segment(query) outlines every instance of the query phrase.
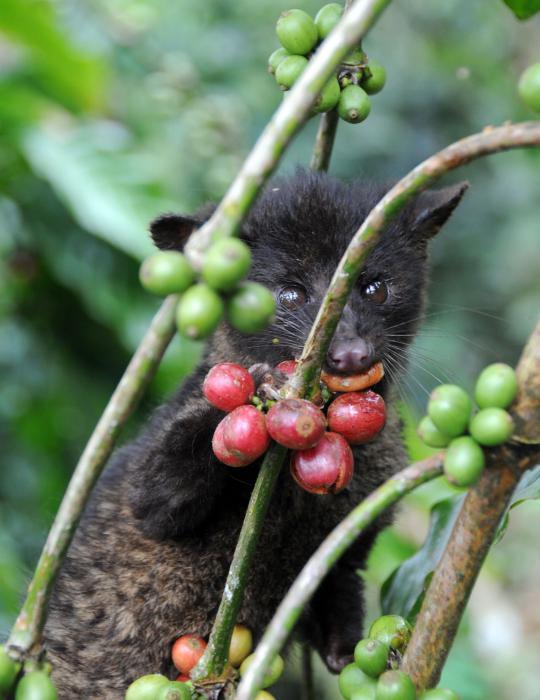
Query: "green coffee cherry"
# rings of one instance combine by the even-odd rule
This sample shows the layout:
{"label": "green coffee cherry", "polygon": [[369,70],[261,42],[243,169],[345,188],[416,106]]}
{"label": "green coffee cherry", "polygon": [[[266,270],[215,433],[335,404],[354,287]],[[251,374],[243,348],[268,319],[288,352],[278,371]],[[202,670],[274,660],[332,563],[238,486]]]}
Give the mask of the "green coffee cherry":
{"label": "green coffee cherry", "polygon": [[331,3],[322,7],[315,16],[315,22],[318,32],[319,39],[323,41],[339,22],[343,14],[343,7],[338,3]]}
{"label": "green coffee cherry", "polygon": [[475,400],[480,408],[488,408],[492,407],[501,408],[507,408],[514,401],[518,390],[516,374],[514,369],[508,365],[503,363],[494,363],[485,368],[478,377],[475,388]]}
{"label": "green coffee cherry", "polygon": [[12,687],[21,667],[21,664],[15,661],[8,655],[7,651],[3,645],[0,645],[0,695],[3,693],[7,693]]}
{"label": "green coffee cherry", "polygon": [[456,437],[463,434],[467,428],[472,408],[472,403],[466,392],[459,386],[447,384],[443,384],[436,388],[431,395],[428,404],[428,415],[439,430],[450,437]]}
{"label": "green coffee cherry", "polygon": [[431,689],[426,691],[420,696],[420,700],[459,700],[458,695],[451,690],[442,688],[437,688],[435,689]]}
{"label": "green coffee cherry", "polygon": [[251,251],[247,244],[237,238],[229,237],[217,241],[209,248],[204,258],[201,272],[204,280],[214,289],[222,291],[228,291],[238,284],[250,269],[252,256]]}
{"label": "green coffee cherry", "polygon": [[288,51],[282,47],[275,50],[270,56],[268,60],[268,72],[275,75],[277,68],[282,61],[290,55]]}
{"label": "green coffee cherry", "polygon": [[296,55],[290,55],[280,62],[275,72],[276,81],[281,89],[285,91],[291,88],[308,64],[308,60],[304,56]]}
{"label": "green coffee cherry", "polygon": [[452,440],[446,451],[444,459],[444,472],[448,480],[453,484],[460,487],[467,487],[473,485],[480,477],[483,471],[485,464],[485,458],[483,450],[473,438],[468,436],[462,436]]}
{"label": "green coffee cherry", "polygon": [[360,66],[366,64],[367,60],[367,56],[361,48],[357,48],[350,53],[343,61],[343,64],[349,66]]}
{"label": "green coffee cherry", "polygon": [[314,112],[327,112],[335,108],[340,98],[341,90],[337,77],[334,76],[330,79],[321,92],[314,106]]}
{"label": "green coffee cherry", "polygon": [[348,85],[342,90],[338,104],[338,112],[340,117],[344,120],[351,123],[359,123],[366,119],[370,112],[371,106],[370,101],[368,96],[362,88],[356,85]]}
{"label": "green coffee cherry", "polygon": [[518,93],[525,104],[536,112],[540,112],[540,63],[529,66],[522,74],[518,84]]}
{"label": "green coffee cherry", "polygon": [[181,334],[193,339],[203,339],[212,333],[217,327],[223,315],[224,305],[220,296],[206,284],[196,284],[188,289],[181,298],[178,306],[176,318],[178,328]]}
{"label": "green coffee cherry", "polygon": [[227,314],[230,324],[239,331],[249,334],[261,331],[272,322],[275,312],[275,300],[271,292],[264,286],[255,282],[247,281],[240,284],[237,290],[227,302]]}
{"label": "green coffee cherry", "polygon": [[54,685],[48,674],[44,671],[37,670],[26,673],[18,683],[16,687],[15,696],[15,700],[58,700],[58,695]]}
{"label": "green coffee cherry", "polygon": [[376,700],[376,684],[373,678],[371,684],[364,684],[360,686],[353,692],[351,696],[351,700]]}
{"label": "green coffee cherry", "polygon": [[473,418],[469,426],[469,430],[473,438],[481,445],[490,447],[499,445],[509,440],[513,432],[514,426],[512,418],[504,409],[496,408],[487,408],[478,412]]}
{"label": "green coffee cherry", "polygon": [[292,54],[305,55],[309,53],[314,47],[318,40],[318,30],[312,18],[305,11],[298,9],[292,9],[282,13],[279,18],[276,27],[276,33],[283,47]]}
{"label": "green coffee cherry", "polygon": [[371,677],[376,678],[386,669],[389,655],[389,647],[384,643],[376,639],[364,639],[359,641],[355,648],[354,653],[355,662],[362,671]]}
{"label": "green coffee cherry", "polygon": [[401,652],[404,652],[411,637],[412,633],[412,625],[404,618],[398,615],[391,614],[382,616],[375,620],[370,627],[368,634],[369,639],[375,639],[381,642],[391,649]]}
{"label": "green coffee cherry", "polygon": [[368,95],[376,94],[382,90],[386,82],[386,71],[381,65],[369,62],[368,69],[372,75],[362,80],[362,87]]}
{"label": "green coffee cherry", "polygon": [[125,696],[125,700],[155,700],[157,693],[170,682],[166,677],[160,674],[149,674],[136,679],[128,688]]}
{"label": "green coffee cherry", "polygon": [[357,667],[355,663],[351,663],[343,668],[338,677],[338,684],[341,694],[345,700],[352,700],[354,692],[365,691],[366,687],[375,687],[376,682]]}
{"label": "green coffee cherry", "polygon": [[402,671],[396,670],[392,670],[382,674],[378,680],[376,692],[376,700],[416,700],[416,689],[410,677]]}
{"label": "green coffee cherry", "polygon": [[141,266],[139,275],[141,283],[148,291],[160,296],[165,296],[169,294],[184,292],[194,282],[194,273],[187,259],[182,253],[175,251],[163,251],[155,254],[146,259]]}
{"label": "green coffee cherry", "polygon": [[189,686],[185,683],[174,681],[169,681],[169,682],[160,687],[155,697],[155,700],[191,700],[191,691]]}
{"label": "green coffee cherry", "polygon": [[[276,683],[283,673],[284,667],[284,663],[283,658],[279,655],[277,655],[264,676],[262,684],[262,688],[266,688]],[[255,654],[253,653],[248,656],[242,663],[239,670],[241,677],[244,677],[248,669],[252,664]]]}
{"label": "green coffee cherry", "polygon": [[447,446],[452,439],[440,431],[439,431],[429,416],[425,416],[419,423],[417,429],[417,433],[424,443],[429,446],[435,448],[442,448]]}

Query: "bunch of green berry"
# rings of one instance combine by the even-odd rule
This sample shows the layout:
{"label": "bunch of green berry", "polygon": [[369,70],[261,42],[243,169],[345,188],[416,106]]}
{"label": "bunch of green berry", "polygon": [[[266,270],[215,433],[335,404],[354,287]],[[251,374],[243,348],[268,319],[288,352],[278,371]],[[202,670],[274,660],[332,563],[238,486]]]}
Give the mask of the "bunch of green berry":
{"label": "bunch of green berry", "polygon": [[465,391],[459,386],[448,384],[441,385],[431,393],[428,405],[428,415],[421,420],[418,427],[418,433],[425,444],[431,447],[447,448],[444,459],[444,471],[448,480],[456,486],[466,487],[475,483],[482,474],[485,464],[485,456],[482,447],[494,447],[502,444],[510,439],[514,428],[512,418],[506,410],[515,399],[517,392],[517,381],[514,369],[504,363],[495,363],[485,368],[478,377],[475,388],[475,398],[479,411],[473,411],[473,402]]}
{"label": "bunch of green berry", "polygon": [[251,266],[251,252],[247,244],[236,238],[228,237],[215,241],[206,252],[201,269],[199,281],[195,283],[197,275],[185,255],[176,251],[164,251],[156,253],[144,261],[140,271],[140,279],[143,286],[152,293],[163,296],[175,293],[182,294],[177,311],[177,325],[181,334],[192,339],[203,339],[212,333],[225,315],[231,326],[244,333],[255,333],[261,331],[272,321],[275,311],[275,301],[271,292],[261,284],[244,280]]}
{"label": "bunch of green berry", "polygon": [[[269,72],[274,75],[281,90],[289,90],[300,76],[317,47],[328,35],[337,24],[343,13],[343,7],[337,3],[330,3],[321,8],[314,19],[304,11],[299,9],[292,9],[282,13],[277,21],[276,32],[282,47],[273,52],[269,58]],[[369,95],[377,93],[383,88],[386,80],[386,74],[383,67],[374,63],[368,63],[367,56],[360,47],[348,56],[339,67],[337,74],[332,77],[322,90],[314,106],[314,113],[327,112],[336,108],[340,117],[349,123],[358,123],[364,121],[369,114],[371,107]]]}
{"label": "bunch of green berry", "polygon": [[[412,635],[412,627],[406,619],[397,615],[385,615],[374,621],[369,630],[368,637],[359,641],[354,650],[354,662],[346,666],[341,672],[338,679],[339,690],[345,700],[416,700],[417,695],[414,683],[408,675],[399,669],[400,662]],[[426,691],[420,696],[421,700],[459,700],[458,695],[447,689],[439,688]]]}
{"label": "bunch of green berry", "polygon": [[32,660],[28,661],[22,670],[22,665],[11,658],[4,646],[0,646],[0,699],[15,697],[14,700],[58,700],[58,695],[50,676],[51,668],[49,663],[39,663]]}

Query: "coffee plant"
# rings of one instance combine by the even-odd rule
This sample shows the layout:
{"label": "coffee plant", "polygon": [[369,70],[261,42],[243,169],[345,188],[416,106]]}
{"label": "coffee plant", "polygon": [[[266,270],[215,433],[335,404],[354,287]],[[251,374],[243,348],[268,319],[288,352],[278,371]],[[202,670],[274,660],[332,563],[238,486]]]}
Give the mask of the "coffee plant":
{"label": "coffee plant", "polygon": [[[186,700],[197,697],[272,700],[269,690],[284,671],[283,648],[315,590],[346,549],[381,513],[420,485],[443,474],[451,484],[469,490],[460,498],[452,529],[447,530],[444,552],[413,582],[407,561],[385,585],[381,596],[385,614],[373,622],[365,639],[358,640],[353,661],[339,675],[339,690],[346,700],[457,700],[453,690],[436,687],[472,588],[490,546],[502,529],[513,494],[540,458],[540,326],[534,330],[515,369],[499,362],[482,370],[472,398],[458,385],[444,384],[434,389],[417,430],[423,442],[441,451],[399,473],[357,505],[311,557],[282,602],[255,651],[249,626],[235,624],[254,552],[276,478],[286,459],[297,486],[313,494],[339,493],[349,483],[355,464],[350,446],[372,441],[386,424],[386,406],[376,387],[384,375],[384,363],[377,362],[364,372],[345,376],[322,371],[323,361],[352,288],[384,228],[409,201],[448,172],[481,157],[507,149],[540,146],[540,121],[490,127],[451,145],[424,161],[397,183],[372,210],[354,236],[333,277],[301,356],[279,364],[257,389],[251,369],[228,361],[212,367],[201,388],[207,401],[225,414],[213,435],[212,452],[225,465],[241,469],[265,454],[232,562],[224,594],[210,636],[204,640],[196,630],[175,640],[170,653],[178,678],[169,678],[157,673],[138,678],[126,690],[126,700]],[[290,142],[306,120],[322,114],[311,166],[327,170],[338,119],[357,124],[370,115],[370,97],[384,89],[386,70],[369,58],[361,43],[391,0],[359,0],[323,5],[314,17],[294,8],[280,14],[275,30],[281,46],[270,55],[267,66],[285,97],[213,215],[191,235],[183,253],[169,251],[153,254],[140,268],[140,282],[150,293],[166,297],[110,400],[78,464],[44,548],[20,614],[5,645],[0,648],[0,697],[18,700],[55,700],[57,696],[41,641],[47,597],[84,506],[121,429],[143,393],[177,327],[180,333],[192,339],[206,338],[224,321],[245,334],[266,328],[275,313],[275,297],[262,285],[246,280],[252,260],[248,246],[235,237],[247,213]],[[517,88],[528,107],[540,113],[540,63],[525,70]],[[538,0],[504,0],[522,20],[540,10]]]}

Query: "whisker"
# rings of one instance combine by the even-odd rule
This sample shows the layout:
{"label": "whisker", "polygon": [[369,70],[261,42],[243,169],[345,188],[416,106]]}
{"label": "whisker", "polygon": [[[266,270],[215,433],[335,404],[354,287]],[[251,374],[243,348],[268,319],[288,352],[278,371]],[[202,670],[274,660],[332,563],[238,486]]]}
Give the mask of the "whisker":
{"label": "whisker", "polygon": [[385,367],[388,367],[390,375],[394,377],[394,381],[397,386],[404,404],[408,406],[419,403],[416,397],[416,393],[412,386],[408,375],[401,372],[397,367],[395,363],[395,358],[386,356],[385,359]]}
{"label": "whisker", "polygon": [[457,383],[461,381],[455,373],[450,370],[444,365],[436,360],[435,360],[429,355],[418,351],[414,346],[411,350],[410,359],[414,361],[417,357],[427,363],[431,363],[442,374],[446,381]]}
{"label": "whisker", "polygon": [[410,356],[409,359],[414,365],[414,366],[423,371],[433,378],[436,382],[440,384],[444,383],[449,380],[448,376],[442,378],[432,372],[417,358]]}
{"label": "whisker", "polygon": [[432,349],[420,346],[415,343],[411,344],[407,342],[403,341],[390,340],[388,346],[395,350],[403,353],[406,351],[407,357],[410,359],[418,358],[426,362],[435,366],[446,378],[448,380],[456,381],[457,375],[449,370],[444,364],[434,359],[431,354]]}
{"label": "whisker", "polygon": [[394,371],[391,365],[387,363],[386,370],[387,370],[393,385],[395,385],[398,391],[401,401],[406,405],[409,403],[403,389],[399,378]]}
{"label": "whisker", "polygon": [[[428,397],[430,392],[420,380],[412,373],[408,373],[408,375],[419,387]],[[393,356],[393,360],[405,375],[408,372],[406,367],[397,356]]]}
{"label": "whisker", "polygon": [[474,341],[468,337],[455,332],[445,331],[441,329],[437,329],[431,330],[421,329],[418,334],[393,334],[389,333],[385,334],[388,338],[397,337],[416,337],[421,338],[443,339],[447,338],[460,340],[475,348],[480,350],[493,358],[497,358],[497,351],[493,348]]}
{"label": "whisker", "polygon": [[429,304],[430,307],[435,306],[445,307],[451,310],[457,311],[461,311],[489,318],[500,321],[506,324],[509,323],[508,319],[498,315],[473,307],[436,302],[433,302]]}
{"label": "whisker", "polygon": [[[444,366],[439,364],[436,360],[433,360],[430,356],[418,351],[415,346],[407,347],[407,359],[412,362],[417,367],[428,374],[440,384],[442,384],[446,381],[450,381],[450,377]],[[443,375],[443,378],[435,374],[428,369],[428,363],[434,364],[436,369]],[[403,349],[391,342],[387,346],[394,351],[402,351]]]}

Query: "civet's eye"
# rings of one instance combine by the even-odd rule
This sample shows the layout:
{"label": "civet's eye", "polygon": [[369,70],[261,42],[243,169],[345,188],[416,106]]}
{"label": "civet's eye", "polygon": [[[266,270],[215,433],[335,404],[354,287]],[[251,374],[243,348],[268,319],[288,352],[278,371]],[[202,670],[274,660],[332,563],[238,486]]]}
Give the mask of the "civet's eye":
{"label": "civet's eye", "polygon": [[288,310],[296,310],[307,302],[308,298],[305,288],[300,285],[291,285],[281,289],[278,295],[279,304],[284,308]]}
{"label": "civet's eye", "polygon": [[382,304],[386,302],[388,298],[388,288],[384,280],[376,279],[362,287],[361,293],[364,298],[377,304]]}

